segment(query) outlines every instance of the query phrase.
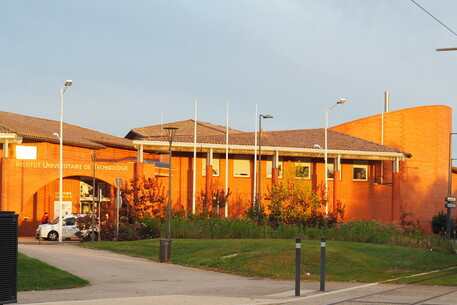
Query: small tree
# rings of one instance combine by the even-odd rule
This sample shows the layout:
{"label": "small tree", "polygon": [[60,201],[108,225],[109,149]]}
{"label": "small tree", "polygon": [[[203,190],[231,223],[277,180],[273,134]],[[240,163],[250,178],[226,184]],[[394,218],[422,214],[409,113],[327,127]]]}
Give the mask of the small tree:
{"label": "small tree", "polygon": [[154,217],[165,218],[165,213],[164,204],[166,201],[165,189],[158,179],[154,178],[147,178],[143,177],[138,180],[133,179],[121,189],[121,193],[124,203],[126,203],[129,222],[133,222],[139,218],[147,217]]}
{"label": "small tree", "polygon": [[200,214],[201,216],[206,217],[211,217],[218,216],[219,211],[226,206],[226,204],[231,193],[230,188],[226,195],[225,190],[221,189],[221,190],[212,191],[210,196],[208,196],[207,192],[201,192],[199,199],[202,208]]}
{"label": "small tree", "polygon": [[273,185],[270,190],[266,198],[270,202],[266,206],[265,212],[271,225],[275,226],[280,223],[291,224],[295,224],[309,226],[314,226],[322,224],[326,221],[330,224],[336,223],[343,218],[345,206],[339,201],[327,217],[322,211],[325,201],[319,195],[318,190],[313,190],[310,184],[300,179],[295,179],[295,172],[292,170],[287,170],[283,182],[277,186]]}

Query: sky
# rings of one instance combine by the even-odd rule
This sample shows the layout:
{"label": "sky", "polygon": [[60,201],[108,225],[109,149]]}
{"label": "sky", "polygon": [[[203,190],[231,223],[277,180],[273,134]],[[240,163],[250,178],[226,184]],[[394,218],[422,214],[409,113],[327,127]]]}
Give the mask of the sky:
{"label": "sky", "polygon": [[[457,105],[457,52],[436,52],[436,48],[457,47],[457,37],[409,0],[174,0],[97,0],[62,1],[58,0],[2,0],[0,4],[0,110],[58,121],[60,117],[60,89],[68,78],[74,81],[65,93],[64,122],[123,137],[134,128],[181,120],[193,118],[195,102],[198,98],[198,120],[225,126],[228,100],[230,127],[245,131],[254,131],[256,124],[256,103],[260,114],[269,114],[275,117],[261,123],[265,130],[323,128],[325,108],[333,106],[341,97],[348,102],[333,109],[328,117],[330,126],[381,113],[384,109],[384,91],[390,91],[390,111],[426,105],[447,105],[453,108]],[[457,0],[415,0],[452,30],[457,32]]]}

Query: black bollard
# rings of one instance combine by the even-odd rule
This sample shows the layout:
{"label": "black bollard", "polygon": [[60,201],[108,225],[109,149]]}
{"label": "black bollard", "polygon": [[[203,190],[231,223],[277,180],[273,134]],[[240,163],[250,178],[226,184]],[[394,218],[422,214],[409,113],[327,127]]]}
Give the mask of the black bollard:
{"label": "black bollard", "polygon": [[321,238],[321,257],[320,276],[320,291],[325,291],[325,249],[326,247],[325,238],[323,235]]}
{"label": "black bollard", "polygon": [[300,267],[301,247],[301,239],[302,238],[298,237],[296,239],[296,247],[295,245],[296,251],[295,278],[295,296],[300,296]]}

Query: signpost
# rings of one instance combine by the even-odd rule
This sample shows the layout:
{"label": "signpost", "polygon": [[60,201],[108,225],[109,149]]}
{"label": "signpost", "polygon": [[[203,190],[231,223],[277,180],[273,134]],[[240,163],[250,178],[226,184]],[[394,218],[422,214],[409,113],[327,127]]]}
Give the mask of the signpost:
{"label": "signpost", "polygon": [[121,197],[120,188],[122,184],[122,178],[116,178],[117,195],[116,198],[116,240],[118,240],[119,234],[119,210],[122,205],[122,201]]}
{"label": "signpost", "polygon": [[449,196],[445,197],[445,208],[447,208],[447,213],[446,232],[446,238],[449,239],[451,238],[451,214],[451,208],[456,208],[457,204],[456,203],[457,199],[454,197]]}

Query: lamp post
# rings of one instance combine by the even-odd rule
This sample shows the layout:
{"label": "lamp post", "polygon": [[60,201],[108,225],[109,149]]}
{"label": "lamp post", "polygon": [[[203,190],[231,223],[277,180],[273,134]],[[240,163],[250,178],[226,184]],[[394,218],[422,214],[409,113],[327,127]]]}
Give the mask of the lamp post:
{"label": "lamp post", "polygon": [[452,196],[452,161],[456,159],[452,159],[452,135],[456,135],[457,133],[452,133],[452,131],[449,135],[449,162],[448,183],[448,195],[445,199],[445,206],[447,210],[446,221],[446,238],[449,239],[451,238],[451,210],[452,206],[456,203],[449,200],[455,200]]}
{"label": "lamp post", "polygon": [[168,199],[168,221],[167,240],[160,239],[160,245],[159,262],[167,262],[170,260],[171,248],[171,211],[172,205],[171,207],[172,199],[172,145],[173,139],[178,129],[177,127],[164,127],[168,140],[169,144],[169,176]]}
{"label": "lamp post", "polygon": [[260,114],[259,117],[259,141],[258,143],[259,147],[258,164],[259,162],[258,169],[257,188],[258,192],[257,196],[258,208],[258,224],[260,227],[261,223],[261,140],[262,130],[261,125],[262,119],[269,119],[274,117],[271,115],[264,115]]}
{"label": "lamp post", "polygon": [[62,206],[63,202],[62,198],[63,188],[63,113],[64,97],[67,87],[72,86],[72,80],[67,80],[61,88],[60,103],[60,131],[58,135],[59,141],[60,152],[59,171],[59,227],[58,225],[59,233],[58,231],[59,239],[59,243],[63,242],[62,241]]}
{"label": "lamp post", "polygon": [[325,215],[328,216],[328,174],[327,170],[328,156],[328,117],[330,110],[340,104],[344,104],[346,101],[346,99],[340,99],[336,104],[331,107],[326,109],[325,112],[325,129],[324,158],[325,164],[324,168],[325,186],[325,192],[324,196],[325,204]]}

